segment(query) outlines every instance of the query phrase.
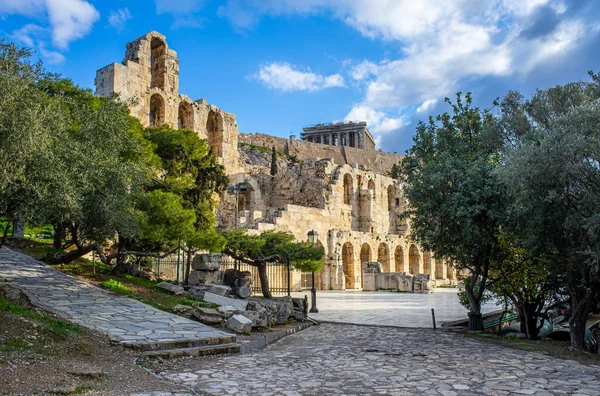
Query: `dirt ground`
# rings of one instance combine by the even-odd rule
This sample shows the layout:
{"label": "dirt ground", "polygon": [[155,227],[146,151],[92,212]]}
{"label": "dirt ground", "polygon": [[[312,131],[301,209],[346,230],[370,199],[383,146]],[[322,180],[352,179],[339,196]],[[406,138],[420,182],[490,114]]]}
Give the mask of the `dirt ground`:
{"label": "dirt ground", "polygon": [[45,394],[50,395],[72,395],[76,394],[97,395],[125,395],[133,393],[168,392],[187,392],[184,388],[158,379],[144,369],[134,364],[135,356],[133,352],[118,345],[111,344],[106,337],[65,322],[33,308],[22,300],[15,304],[0,295],[0,394],[15,395]]}

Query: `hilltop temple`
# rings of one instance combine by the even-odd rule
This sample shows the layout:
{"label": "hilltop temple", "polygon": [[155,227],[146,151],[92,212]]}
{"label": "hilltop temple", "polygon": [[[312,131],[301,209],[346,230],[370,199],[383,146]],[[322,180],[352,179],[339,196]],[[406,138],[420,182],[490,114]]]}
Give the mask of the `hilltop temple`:
{"label": "hilltop temple", "polygon": [[[302,139],[288,139],[262,134],[239,134],[235,115],[210,104],[204,99],[194,100],[179,92],[179,61],[176,52],[168,46],[166,37],[154,30],[127,44],[124,59],[121,63],[113,63],[97,71],[95,81],[96,95],[107,96],[116,91],[123,100],[129,100],[131,113],[145,126],[158,126],[166,124],[173,128],[187,128],[196,132],[201,138],[206,139],[228,174],[232,185],[244,182],[249,188],[237,196],[225,193],[221,196],[217,217],[219,227],[246,227],[252,232],[271,230],[290,231],[299,240],[307,240],[307,233],[312,230],[318,232],[318,241],[325,249],[325,263],[316,280],[317,288],[326,290],[374,289],[378,288],[401,289],[400,283],[406,280],[408,275],[426,274],[431,286],[456,283],[453,267],[410,241],[410,221],[403,218],[406,203],[403,182],[387,176],[392,166],[400,161],[402,156],[375,150],[375,143],[365,123],[321,124],[303,129]],[[298,272],[292,275],[292,290],[300,290],[310,277]],[[278,153],[278,172],[273,178],[270,174],[271,150],[273,146]],[[378,275],[377,288],[373,284],[372,267],[375,261]]]}

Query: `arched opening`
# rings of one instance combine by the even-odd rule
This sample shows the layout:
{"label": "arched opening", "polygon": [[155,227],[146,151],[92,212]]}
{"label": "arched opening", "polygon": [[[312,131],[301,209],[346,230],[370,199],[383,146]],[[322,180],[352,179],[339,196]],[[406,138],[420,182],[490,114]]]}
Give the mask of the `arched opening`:
{"label": "arched opening", "polygon": [[342,248],[342,255],[343,269],[345,280],[345,289],[354,289],[356,281],[356,273],[355,268],[353,247],[350,242],[346,242]]}
{"label": "arched opening", "polygon": [[364,243],[361,248],[360,257],[361,269],[363,263],[372,261],[371,260],[371,250],[370,246],[366,243]]}
{"label": "arched opening", "polygon": [[375,198],[375,184],[373,180],[371,178],[368,182],[368,188],[371,192],[371,194],[374,202]]}
{"label": "arched opening", "polygon": [[389,251],[389,250],[386,243],[380,243],[378,250],[378,262],[381,263],[382,267],[382,272],[390,272]]}
{"label": "arched opening", "polygon": [[189,129],[193,129],[193,109],[191,104],[187,102],[182,101],[179,105],[178,114],[178,129],[184,128]]}
{"label": "arched opening", "polygon": [[211,111],[208,116],[206,129],[207,133],[208,139],[209,144],[212,149],[214,154],[218,157],[223,157],[222,148],[224,128],[223,125],[223,120],[221,116],[218,112]]}
{"label": "arched opening", "polygon": [[392,185],[390,185],[387,190],[388,206],[388,211],[392,211],[393,210],[395,201],[394,196],[394,189]]}
{"label": "arched opening", "polygon": [[162,126],[165,122],[165,104],[164,100],[161,95],[157,94],[153,94],[150,99],[149,125],[152,127],[158,127]]}
{"label": "arched opening", "polygon": [[432,258],[431,252],[427,251],[423,253],[423,273],[426,274],[431,274],[431,256]]}
{"label": "arched opening", "polygon": [[394,253],[395,271],[398,272],[404,272],[404,254],[403,250],[401,246],[397,246]]}
{"label": "arched opening", "polygon": [[353,189],[352,182],[352,178],[350,174],[345,174],[343,179],[344,193],[344,204],[349,205],[353,204],[352,203]]}
{"label": "arched opening", "polygon": [[409,273],[415,275],[420,273],[420,268],[419,250],[414,244],[410,246],[409,253]]}
{"label": "arched opening", "polygon": [[443,269],[444,269],[443,259],[439,258],[435,258],[435,279],[444,279]]}
{"label": "arched opening", "polygon": [[163,90],[165,89],[166,67],[166,61],[165,57],[166,53],[166,45],[164,41],[154,36],[151,41],[151,88],[159,88]]}
{"label": "arched opening", "polygon": [[454,276],[453,267],[449,264],[446,265],[447,273],[447,278],[450,280],[454,279]]}

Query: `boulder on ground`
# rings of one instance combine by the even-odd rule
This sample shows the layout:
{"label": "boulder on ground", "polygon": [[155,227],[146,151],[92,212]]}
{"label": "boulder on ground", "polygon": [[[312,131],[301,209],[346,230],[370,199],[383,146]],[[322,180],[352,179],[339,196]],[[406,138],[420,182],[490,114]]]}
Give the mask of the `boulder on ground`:
{"label": "boulder on ground", "polygon": [[252,275],[250,271],[242,271],[231,269],[229,269],[224,272],[223,280],[223,284],[227,285],[233,288],[238,287],[245,286],[249,287],[252,283]]}
{"label": "boulder on ground", "polygon": [[232,290],[229,286],[222,285],[208,284],[204,284],[196,286],[192,286],[189,291],[192,295],[203,301],[205,292],[210,292],[217,295],[223,296],[227,296],[231,294]]}
{"label": "boulder on ground", "polygon": [[218,325],[222,324],[224,319],[219,311],[209,308],[198,308],[193,314],[194,317],[202,323],[210,325]]}
{"label": "boulder on ground", "polygon": [[183,286],[174,284],[169,282],[162,282],[155,285],[158,287],[164,290],[166,290],[176,295],[184,294],[184,290]]}
{"label": "boulder on ground", "polygon": [[234,307],[240,311],[245,311],[248,303],[246,300],[234,299],[227,297],[217,295],[210,292],[205,292],[203,300],[207,302],[213,303],[219,305],[226,305]]}
{"label": "boulder on ground", "polygon": [[253,325],[253,321],[249,319],[242,315],[236,314],[226,321],[226,327],[231,330],[237,333],[244,334],[249,334]]}
{"label": "boulder on ground", "polygon": [[190,272],[189,281],[188,281],[190,285],[211,284],[223,284],[223,279],[224,271],[210,271],[194,270]]}
{"label": "boulder on ground", "polygon": [[268,317],[273,318],[276,324],[285,324],[288,319],[293,313],[293,306],[291,297],[282,297],[284,298],[268,299],[254,298],[250,298],[249,301],[252,301],[258,304],[268,311]]}
{"label": "boulder on ground", "polygon": [[250,290],[248,286],[241,286],[239,287],[234,287],[232,290],[235,295],[243,299],[247,299],[250,295]]}
{"label": "boulder on ground", "polygon": [[181,304],[177,304],[179,305],[175,305],[172,309],[172,312],[178,315],[186,316],[191,314],[195,309],[194,307],[186,305]]}
{"label": "boulder on ground", "polygon": [[217,311],[222,314],[225,318],[229,318],[235,314],[240,313],[240,311],[236,308],[232,306],[222,305],[217,308]]}
{"label": "boulder on ground", "polygon": [[219,270],[220,266],[222,262],[222,254],[198,254],[193,258],[192,265],[192,269],[197,270],[210,271],[214,271]]}
{"label": "boulder on ground", "polygon": [[265,309],[263,312],[253,311],[245,311],[240,314],[254,322],[253,323],[252,327],[267,327],[270,325],[267,311]]}

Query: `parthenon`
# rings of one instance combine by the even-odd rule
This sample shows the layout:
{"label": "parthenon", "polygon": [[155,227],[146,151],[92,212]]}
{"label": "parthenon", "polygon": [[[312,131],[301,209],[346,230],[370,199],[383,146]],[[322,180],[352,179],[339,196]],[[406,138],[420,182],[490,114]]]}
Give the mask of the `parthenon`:
{"label": "parthenon", "polygon": [[375,150],[375,142],[367,127],[367,122],[350,122],[346,123],[318,124],[312,127],[303,128],[301,135],[303,140],[316,143],[335,146],[346,146],[370,150]]}

